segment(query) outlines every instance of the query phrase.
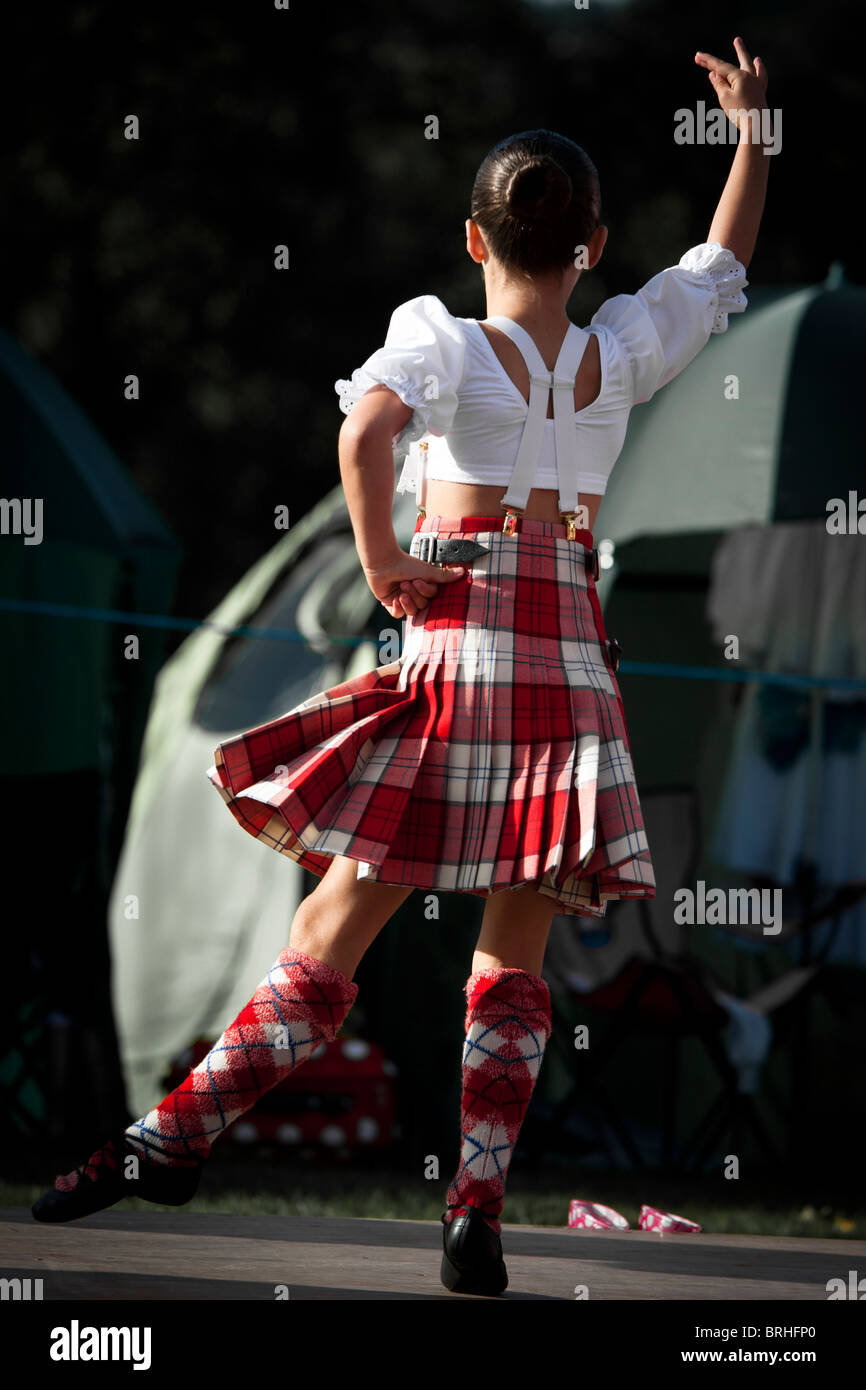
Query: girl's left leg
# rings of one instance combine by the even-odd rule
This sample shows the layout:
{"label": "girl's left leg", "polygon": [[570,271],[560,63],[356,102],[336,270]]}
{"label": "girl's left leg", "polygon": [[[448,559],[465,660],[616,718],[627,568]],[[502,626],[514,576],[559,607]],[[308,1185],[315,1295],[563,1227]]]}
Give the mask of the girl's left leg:
{"label": "girl's left leg", "polygon": [[283,950],[247,1005],[181,1085],[126,1131],[128,1141],[148,1159],[168,1165],[207,1157],[216,1138],[267,1091],[288,1076],[324,1042],[334,1041],[357,996],[358,986],[350,979],[368,946],[413,889],[357,879],[357,862],[337,855],[315,888],[300,904],[292,921],[289,946]]}
{"label": "girl's left leg", "polygon": [[200,1170],[215,1140],[268,1090],[290,1074],[324,1042],[334,1041],[359,991],[351,978],[366,949],[413,888],[356,880],[357,862],[337,855],[315,889],[300,903],[292,923],[289,946],[283,950],[244,1008],[186,1079],[142,1118],[112,1138],[70,1174],[60,1176],[31,1210],[37,1221],[72,1220],[132,1195],[177,1206],[188,1200],[196,1190]]}
{"label": "girl's left leg", "polygon": [[557,910],[555,901],[528,884],[515,891],[506,890],[488,897],[470,978],[465,985],[467,1004],[462,1069],[461,1122],[461,1153],[458,1171],[447,1193],[446,1226],[463,1207],[479,1207],[492,1230],[499,1235],[508,1167],[532,1094],[551,1027],[550,989],[540,975],[551,922]]}

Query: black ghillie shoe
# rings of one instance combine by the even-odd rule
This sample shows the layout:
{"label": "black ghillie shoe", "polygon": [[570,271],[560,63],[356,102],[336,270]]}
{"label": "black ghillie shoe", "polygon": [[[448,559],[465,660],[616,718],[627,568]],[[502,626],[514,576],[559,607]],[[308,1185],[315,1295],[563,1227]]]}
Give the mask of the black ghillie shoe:
{"label": "black ghillie shoe", "polygon": [[[76,1220],[111,1206],[127,1197],[136,1196],[158,1204],[174,1206],[183,1205],[193,1197],[198,1187],[204,1160],[191,1160],[182,1164],[163,1165],[144,1161],[121,1133],[112,1137],[84,1163],[56,1181],[67,1186],[65,1191],[56,1187],[43,1194],[30,1209],[36,1221],[55,1223]],[[138,1177],[125,1176],[126,1159],[131,1155],[138,1158]]]}
{"label": "black ghillie shoe", "polygon": [[454,1292],[472,1294],[497,1295],[503,1292],[509,1283],[502,1252],[501,1240],[485,1219],[480,1209],[472,1206],[460,1206],[451,1223],[446,1223],[445,1214],[440,1218],[444,1226],[443,1239],[444,1251],[441,1268],[441,1281],[445,1287]]}

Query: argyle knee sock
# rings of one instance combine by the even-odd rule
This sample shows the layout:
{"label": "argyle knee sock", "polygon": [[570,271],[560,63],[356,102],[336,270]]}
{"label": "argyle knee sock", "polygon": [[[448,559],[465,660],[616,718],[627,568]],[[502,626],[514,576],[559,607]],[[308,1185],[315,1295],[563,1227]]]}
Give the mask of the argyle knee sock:
{"label": "argyle knee sock", "polygon": [[549,988],[544,980],[518,968],[484,969],[471,975],[464,988],[467,999],[466,1030],[462,1064],[461,1149],[460,1167],[445,1197],[449,1208],[444,1219],[448,1225],[460,1206],[479,1206],[495,1233],[502,1233],[499,1219],[504,1203],[505,1181],[512,1153],[529,1104],[552,1025]]}
{"label": "argyle knee sock", "polygon": [[286,1077],[324,1041],[333,1041],[356,999],[359,987],[328,965],[289,946],[279,957],[240,1014],[186,1079],[143,1118],[127,1128],[125,1138],[147,1160],[163,1164],[183,1166],[192,1160],[206,1158],[214,1141],[232,1121],[253,1106],[260,1096]]}

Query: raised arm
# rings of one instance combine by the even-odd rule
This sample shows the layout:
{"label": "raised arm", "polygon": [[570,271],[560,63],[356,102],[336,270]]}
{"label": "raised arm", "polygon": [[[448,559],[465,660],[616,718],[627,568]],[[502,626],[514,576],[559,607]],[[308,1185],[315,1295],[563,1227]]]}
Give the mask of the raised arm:
{"label": "raised arm", "polygon": [[[753,254],[764,206],[771,154],[766,153],[765,129],[760,112],[766,109],[767,70],[761,58],[751,59],[741,38],[737,37],[733,42],[740,63],[739,67],[702,52],[695,54],[695,62],[706,69],[722,109],[738,130],[740,137],[730,172],[707,237],[707,242],[716,242],[731,250],[744,267],[748,267]],[[749,110],[758,111],[753,130]]]}

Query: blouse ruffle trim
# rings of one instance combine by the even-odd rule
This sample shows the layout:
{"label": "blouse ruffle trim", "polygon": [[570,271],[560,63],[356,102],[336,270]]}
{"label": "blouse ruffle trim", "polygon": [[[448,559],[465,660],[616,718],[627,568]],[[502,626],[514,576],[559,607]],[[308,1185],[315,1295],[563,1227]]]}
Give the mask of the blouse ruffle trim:
{"label": "blouse ruffle trim", "polygon": [[749,304],[743,291],[748,285],[745,268],[728,248],[724,248],[719,242],[699,244],[686,251],[680,259],[678,266],[700,277],[703,284],[712,292],[715,312],[711,333],[719,333],[728,330],[728,313],[744,311]]}
{"label": "blouse ruffle trim", "polygon": [[411,444],[428,432],[429,426],[426,418],[432,403],[419,386],[399,367],[374,376],[360,367],[353,371],[351,378],[337,380],[334,384],[335,391],[339,392],[339,407],[347,416],[369,388],[375,385],[382,384],[395,392],[405,404],[413,409],[413,414],[399,435],[392,440],[392,450],[395,464],[401,463],[407,457]]}

